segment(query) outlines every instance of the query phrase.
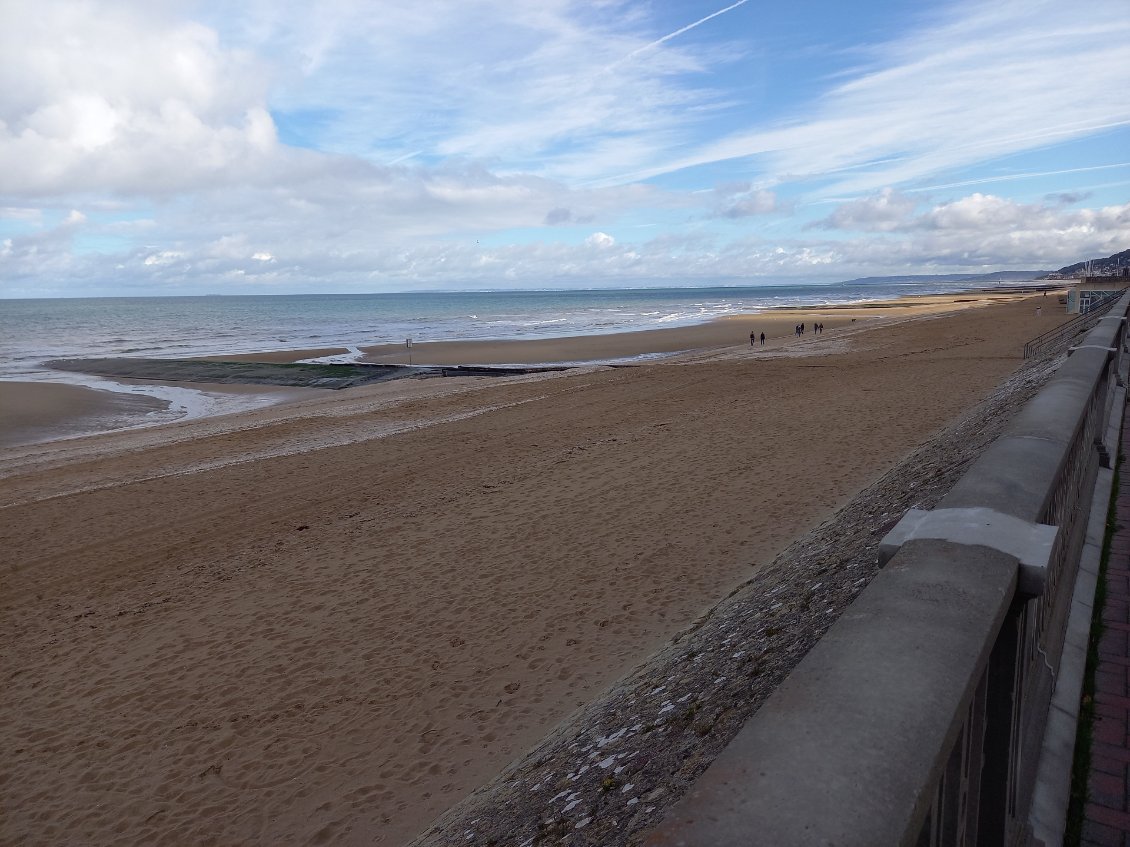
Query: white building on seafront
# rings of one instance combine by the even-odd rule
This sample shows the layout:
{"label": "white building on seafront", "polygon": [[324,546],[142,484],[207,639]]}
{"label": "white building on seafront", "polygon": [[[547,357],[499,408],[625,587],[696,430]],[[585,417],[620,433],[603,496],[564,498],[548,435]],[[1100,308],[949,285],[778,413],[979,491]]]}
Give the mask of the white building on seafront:
{"label": "white building on seafront", "polygon": [[1097,302],[1104,300],[1118,292],[1130,287],[1130,268],[1122,268],[1121,275],[1084,276],[1068,284],[1067,294],[1067,313],[1084,314]]}

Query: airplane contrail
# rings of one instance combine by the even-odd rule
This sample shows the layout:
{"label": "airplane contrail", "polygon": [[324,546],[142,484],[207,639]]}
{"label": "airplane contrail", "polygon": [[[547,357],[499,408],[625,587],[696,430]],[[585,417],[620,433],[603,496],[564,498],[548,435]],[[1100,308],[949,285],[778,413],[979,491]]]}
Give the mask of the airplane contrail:
{"label": "airplane contrail", "polygon": [[739,0],[731,5],[710,14],[633,51],[619,61],[622,62],[627,61],[642,53],[658,46],[716,17],[728,12],[749,2],[749,0]]}
{"label": "airplane contrail", "polygon": [[1091,166],[1079,167],[1048,171],[1012,173],[943,184],[905,189],[905,193],[922,192],[981,184],[1031,178],[1036,178],[1109,169],[1130,167],[1130,162],[1123,162]]}

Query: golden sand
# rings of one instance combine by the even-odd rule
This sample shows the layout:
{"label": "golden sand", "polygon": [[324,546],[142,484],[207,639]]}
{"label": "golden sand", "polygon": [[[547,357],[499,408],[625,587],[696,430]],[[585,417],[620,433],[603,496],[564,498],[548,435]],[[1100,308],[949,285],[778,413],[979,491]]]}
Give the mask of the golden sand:
{"label": "golden sand", "polygon": [[[400,844],[497,772],[802,534],[1016,369],[1024,341],[1064,319],[1062,313],[1035,318],[1032,300],[1006,298],[985,308],[921,307],[930,319],[890,310],[827,313],[825,336],[788,338],[799,317],[787,314],[772,347],[749,349],[747,333],[768,319],[712,323],[713,341],[678,338],[693,355],[631,368],[593,367],[550,376],[409,381],[339,392],[246,414],[0,451],[0,593],[4,684],[0,728],[5,758],[0,842],[33,844],[283,843]],[[508,345],[500,357],[528,361],[533,348]],[[467,356],[480,363],[492,345],[480,345]]]}

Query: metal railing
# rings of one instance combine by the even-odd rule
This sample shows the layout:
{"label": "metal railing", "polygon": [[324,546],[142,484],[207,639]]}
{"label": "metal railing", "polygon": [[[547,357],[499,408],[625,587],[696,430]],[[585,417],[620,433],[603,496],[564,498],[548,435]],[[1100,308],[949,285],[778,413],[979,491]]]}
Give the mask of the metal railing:
{"label": "metal railing", "polygon": [[1028,341],[1024,346],[1023,357],[1027,359],[1061,352],[1069,340],[1093,328],[1100,318],[1106,314],[1126,292],[1127,288],[1113,291],[1109,296],[1089,302],[1084,313]]}
{"label": "metal railing", "polygon": [[1064,646],[1065,633],[1090,510],[1096,477],[1109,452],[1102,445],[1112,407],[1125,347],[1130,293],[1104,306],[1118,310],[1089,333],[1053,377],[933,510],[915,516],[891,560],[652,833],[647,844],[888,845],[1025,845],[1033,839],[1029,819],[1049,707]]}
{"label": "metal railing", "polygon": [[[1078,414],[1041,508],[1037,502],[1040,492],[1034,490],[1019,518],[1058,528],[1049,553],[1042,592],[1033,597],[1017,593],[1009,610],[978,685],[991,693],[973,701],[963,729],[966,734],[983,724],[982,758],[997,760],[996,786],[982,783],[982,801],[973,815],[956,811],[950,795],[955,788],[941,781],[917,843],[933,845],[989,844],[1020,845],[1027,843],[1029,806],[1034,789],[1049,704],[1063,650],[1067,619],[1091,504],[1091,494],[1102,456],[1096,446],[1104,432],[1119,361],[1118,355],[1109,355],[1101,368],[1086,368],[1094,379],[1082,408],[1071,409]],[[961,774],[968,781],[971,768],[982,763],[968,756]],[[1036,435],[1022,425],[1010,437],[1030,438]],[[1120,321],[1116,347],[1120,353],[1123,341]],[[945,837],[946,832],[956,832],[959,824],[964,837]],[[981,470],[997,474],[999,466]],[[937,508],[947,508],[948,495]],[[996,795],[993,803],[985,795]]]}

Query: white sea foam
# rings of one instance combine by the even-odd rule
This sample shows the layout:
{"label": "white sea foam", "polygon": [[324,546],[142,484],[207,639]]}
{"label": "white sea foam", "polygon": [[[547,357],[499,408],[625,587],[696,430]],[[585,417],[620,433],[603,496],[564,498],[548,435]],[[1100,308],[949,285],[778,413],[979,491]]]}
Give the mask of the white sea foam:
{"label": "white sea foam", "polygon": [[335,354],[298,360],[300,363],[317,364],[350,364],[358,362],[363,359],[365,354],[357,347],[352,345],[347,345],[348,352],[343,354]]}

